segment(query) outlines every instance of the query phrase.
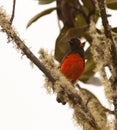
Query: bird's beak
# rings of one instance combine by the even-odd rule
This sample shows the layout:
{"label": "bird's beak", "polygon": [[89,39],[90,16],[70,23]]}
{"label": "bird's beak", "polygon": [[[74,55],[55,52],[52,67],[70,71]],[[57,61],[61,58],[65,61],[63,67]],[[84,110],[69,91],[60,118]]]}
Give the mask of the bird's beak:
{"label": "bird's beak", "polygon": [[79,45],[82,47],[84,47],[86,42],[83,42]]}

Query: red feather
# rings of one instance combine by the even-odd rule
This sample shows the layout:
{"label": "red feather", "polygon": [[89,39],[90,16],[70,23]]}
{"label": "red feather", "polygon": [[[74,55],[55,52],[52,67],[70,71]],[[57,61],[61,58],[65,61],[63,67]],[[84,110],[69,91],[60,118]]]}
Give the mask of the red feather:
{"label": "red feather", "polygon": [[77,81],[82,74],[84,70],[84,66],[85,66],[83,58],[77,53],[73,53],[75,54],[71,54],[66,57],[63,61],[62,65],[61,66],[61,71],[66,77],[69,81],[73,83]]}

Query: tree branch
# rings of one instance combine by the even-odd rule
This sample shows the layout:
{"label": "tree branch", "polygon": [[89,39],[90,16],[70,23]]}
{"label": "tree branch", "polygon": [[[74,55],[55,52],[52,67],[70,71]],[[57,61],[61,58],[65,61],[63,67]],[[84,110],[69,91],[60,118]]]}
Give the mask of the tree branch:
{"label": "tree branch", "polygon": [[[111,46],[111,50],[110,51],[112,59],[111,58],[113,66],[113,67],[111,71],[114,70],[113,75],[113,77],[116,79],[114,79],[116,82],[117,78],[117,62],[116,58],[117,56],[117,52],[115,44],[115,40],[114,42],[113,37],[111,31],[111,26],[109,24],[107,17],[105,6],[104,0],[98,0],[98,5],[99,7],[102,20],[102,22],[104,29],[105,35],[109,40],[110,38],[111,43],[110,48]],[[115,90],[115,87],[114,88]]]}
{"label": "tree branch", "polygon": [[[60,72],[57,72],[54,76],[54,74],[49,71],[39,60],[30,50],[24,43],[17,34],[12,27],[10,22],[7,18],[6,13],[5,15],[0,7],[0,25],[4,31],[5,32],[7,33],[8,37],[12,39],[15,42],[19,49],[21,49],[24,54],[42,71],[48,78],[53,84],[54,87],[51,86],[54,92],[55,91],[57,94],[61,91],[59,90],[63,90],[64,92],[63,98],[67,98],[66,99],[70,105],[71,106],[73,107],[74,111],[76,111],[76,109],[82,109],[78,112],[84,117],[82,118],[86,120],[81,123],[85,123],[85,121],[89,124],[92,128],[100,130],[100,127],[96,121],[94,116],[91,112],[91,111],[84,102],[82,98],[83,97],[80,97],[77,90],[66,80],[64,80],[65,77],[62,74],[58,75],[57,74]],[[57,81],[59,80],[59,84],[56,83],[58,83]],[[56,79],[56,76],[55,75],[58,77]],[[58,70],[53,71],[54,72]],[[79,117],[79,115],[76,116]],[[63,76],[63,79],[61,79],[62,78]]]}
{"label": "tree branch", "polygon": [[110,70],[112,74],[111,81],[110,79],[112,89],[113,91],[113,97],[114,111],[116,119],[117,121],[117,92],[116,94],[117,90],[117,50],[115,44],[116,44],[113,38],[111,31],[111,26],[109,24],[107,17],[105,6],[105,1],[103,0],[98,0],[98,5],[99,7],[102,20],[102,22],[104,29],[105,35],[110,41],[110,53],[111,57],[110,61],[112,62],[109,67],[110,67]]}
{"label": "tree branch", "polygon": [[11,25],[12,24],[15,14],[15,12],[16,0],[13,0],[13,4],[12,13],[10,21]]}
{"label": "tree branch", "polygon": [[0,9],[0,25],[4,31],[5,32],[6,32],[9,38],[10,38],[15,42],[19,49],[21,49],[26,56],[41,70],[49,79],[51,82],[55,82],[55,80],[51,74],[46,68],[38,59],[30,50],[24,43],[20,38],[21,37],[18,37],[17,33],[16,33],[11,25],[11,22],[7,20],[7,16],[5,16],[4,12],[3,14],[1,7]]}

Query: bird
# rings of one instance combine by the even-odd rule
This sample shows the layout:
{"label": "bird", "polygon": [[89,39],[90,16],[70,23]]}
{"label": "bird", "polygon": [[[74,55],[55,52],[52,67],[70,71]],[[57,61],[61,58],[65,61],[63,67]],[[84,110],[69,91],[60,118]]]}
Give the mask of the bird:
{"label": "bird", "polygon": [[84,43],[83,43],[77,38],[72,38],[68,41],[70,46],[70,50],[67,54],[63,59],[61,65],[60,70],[65,77],[73,84],[75,84],[82,74],[83,74],[85,66],[84,50]]}
{"label": "bird", "polygon": [[[85,65],[84,50],[84,43],[83,43],[77,38],[71,38],[68,42],[70,47],[70,51],[65,55],[62,61],[60,69],[61,73],[69,80],[67,81],[70,81],[73,86],[74,86],[74,85],[78,80],[83,73],[84,71]],[[56,99],[58,103],[62,103],[64,106],[66,103],[66,101],[64,99],[64,91],[61,91],[58,95]]]}

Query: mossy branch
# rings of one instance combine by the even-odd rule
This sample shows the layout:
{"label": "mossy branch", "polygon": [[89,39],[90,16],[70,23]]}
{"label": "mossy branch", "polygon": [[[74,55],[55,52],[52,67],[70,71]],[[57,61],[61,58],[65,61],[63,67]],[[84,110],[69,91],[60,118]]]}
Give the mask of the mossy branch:
{"label": "mossy branch", "polygon": [[[52,70],[53,66],[48,66],[51,67],[51,71],[45,66],[42,63],[30,50],[24,43],[24,41],[20,39],[16,32],[11,25],[10,20],[9,21],[6,15],[3,11],[1,7],[0,10],[0,26],[2,27],[3,31],[7,34],[9,38],[11,38],[14,43],[15,41],[15,43],[20,50],[22,50],[22,51],[27,57],[28,58],[45,74],[49,81],[51,81],[52,84],[51,89],[58,94],[62,91],[64,91],[64,95],[62,95],[65,100],[66,101],[68,102],[70,106],[74,109],[75,116],[78,118],[80,117],[79,113],[81,114],[81,118],[83,118],[81,125],[82,124],[83,126],[83,123],[87,122],[88,125],[94,129],[98,129],[99,130],[100,128],[90,110],[88,109],[87,104],[85,104],[83,100],[78,93],[78,92],[67,80],[60,72],[60,71],[55,70],[57,69]],[[77,112],[78,114],[78,115],[76,114]],[[53,65],[53,62],[52,63]]]}
{"label": "mossy branch", "polygon": [[[110,48],[111,46],[110,51],[112,59],[112,64],[113,66],[112,71],[114,69],[113,75],[115,79],[113,80],[117,80],[117,72],[116,74],[117,70],[117,59],[116,61],[117,54],[117,50],[115,44],[116,44],[113,38],[112,33],[112,29],[111,31],[112,28],[109,24],[107,17],[105,6],[106,4],[105,5],[104,0],[98,0],[98,5],[100,10],[100,14],[102,19],[102,23],[104,28],[105,35],[110,41]],[[117,88],[117,83],[116,86]]]}
{"label": "mossy branch", "polygon": [[9,20],[8,19],[4,12],[3,11],[1,7],[0,10],[0,25],[2,28],[5,33],[6,31],[6,33],[8,36],[8,38],[11,38],[14,43],[15,41],[16,46],[17,44],[18,49],[21,49],[24,54],[40,69],[49,79],[50,81],[55,82],[55,80],[52,76],[51,74],[45,67],[38,59],[30,50],[24,43],[24,41],[20,39],[20,38],[17,33],[13,28],[11,25],[11,21]]}
{"label": "mossy branch", "polygon": [[[109,65],[111,73],[112,73],[111,80],[110,79],[111,85],[113,92],[116,91],[117,93],[117,55],[117,51],[116,44],[113,38],[111,27],[109,24],[107,17],[105,6],[106,5],[104,0],[98,0],[98,5],[99,7],[102,20],[102,23],[103,25],[106,38],[108,38],[110,42],[110,48],[111,62],[113,62]],[[113,102],[115,109],[115,115],[117,120],[117,94],[116,92],[116,94],[113,94]]]}

